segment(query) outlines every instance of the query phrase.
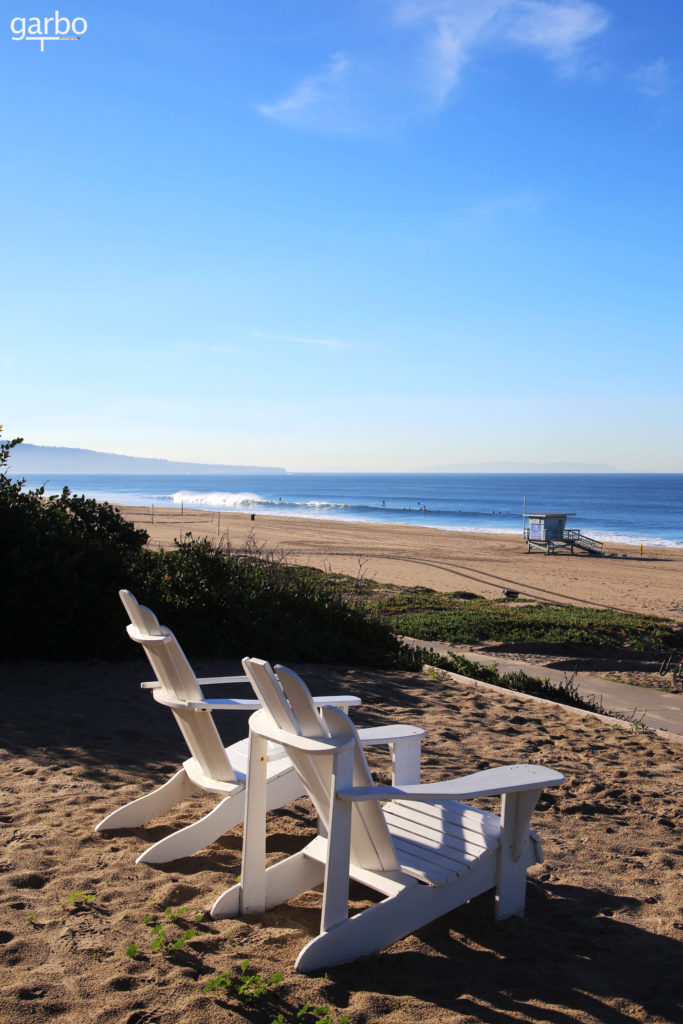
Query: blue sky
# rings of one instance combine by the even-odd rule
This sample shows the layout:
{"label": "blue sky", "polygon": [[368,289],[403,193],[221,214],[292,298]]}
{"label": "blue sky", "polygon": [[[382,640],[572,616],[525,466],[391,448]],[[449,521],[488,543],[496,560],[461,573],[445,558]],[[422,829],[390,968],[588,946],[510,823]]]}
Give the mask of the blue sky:
{"label": "blue sky", "polygon": [[5,16],[2,63],[2,249],[0,256],[0,418],[6,435],[37,443],[209,462],[282,465],[290,470],[415,470],[489,460],[602,462],[627,471],[683,471],[682,334],[683,15],[679,0],[588,2],[573,0],[229,0],[223,3],[65,1],[59,16],[88,22],[79,40],[12,39],[55,11],[43,2],[2,2]]}

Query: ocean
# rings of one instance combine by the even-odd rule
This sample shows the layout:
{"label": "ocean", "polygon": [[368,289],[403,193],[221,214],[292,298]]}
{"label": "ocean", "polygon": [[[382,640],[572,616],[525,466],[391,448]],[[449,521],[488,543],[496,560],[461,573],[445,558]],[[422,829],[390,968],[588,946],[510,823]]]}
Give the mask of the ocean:
{"label": "ocean", "polygon": [[293,473],[284,475],[56,475],[26,474],[27,487],[46,485],[46,493],[57,493],[66,485],[74,492],[118,505],[189,507],[237,512],[391,524],[405,524],[473,532],[521,533],[524,503],[528,512],[575,512],[566,524],[598,540],[638,545],[683,547],[683,474],[347,474]]}

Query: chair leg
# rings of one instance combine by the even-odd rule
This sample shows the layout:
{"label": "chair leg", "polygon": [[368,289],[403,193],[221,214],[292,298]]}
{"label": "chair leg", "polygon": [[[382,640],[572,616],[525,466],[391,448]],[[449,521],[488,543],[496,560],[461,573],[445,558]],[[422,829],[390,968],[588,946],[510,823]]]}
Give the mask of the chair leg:
{"label": "chair leg", "polygon": [[462,876],[440,887],[432,887],[406,875],[404,889],[344,921],[338,923],[328,931],[323,931],[303,948],[296,962],[296,969],[304,972],[353,961],[359,957],[377,952],[493,887],[496,869],[495,850],[481,856]]}
{"label": "chair leg", "polygon": [[136,863],[164,863],[188,856],[208,846],[243,821],[244,813],[244,789],[226,797],[204,817],[160,840],[147,849],[137,858]]}
{"label": "chair leg", "polygon": [[160,816],[197,791],[197,787],[190,781],[183,767],[177,773],[158,789],[134,800],[106,816],[96,827],[96,832],[122,828],[134,828]]}
{"label": "chair leg", "polygon": [[[265,872],[265,910],[278,906],[295,896],[322,883],[324,878],[325,866],[318,860],[312,858],[303,850],[267,868]],[[214,903],[210,912],[211,918],[234,917],[240,914],[241,885],[238,883],[219,896]]]}
{"label": "chair leg", "polygon": [[498,922],[510,916],[524,916],[528,867],[537,861],[529,831],[530,816],[542,791],[532,791],[508,794],[502,797],[501,835],[498,857],[495,903],[495,917]]}
{"label": "chair leg", "polygon": [[337,925],[329,931],[323,932],[304,946],[296,962],[296,970],[306,972],[350,962],[361,956],[375,953],[426,924],[451,908],[447,902],[444,906],[442,891],[416,883],[397,895],[386,899]]}

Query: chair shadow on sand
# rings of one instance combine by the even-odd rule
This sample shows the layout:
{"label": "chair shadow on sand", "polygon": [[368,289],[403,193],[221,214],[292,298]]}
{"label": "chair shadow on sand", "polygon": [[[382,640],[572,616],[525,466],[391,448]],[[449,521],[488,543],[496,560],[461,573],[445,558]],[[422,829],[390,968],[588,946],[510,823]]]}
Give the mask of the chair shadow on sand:
{"label": "chair shadow on sand", "polygon": [[[541,1024],[573,1024],[578,1020],[598,1021],[602,1024],[632,1024],[633,1014],[619,1010],[619,1001],[642,1007],[644,1020],[680,1021],[683,1008],[683,977],[680,970],[682,943],[670,937],[653,934],[614,916],[637,910],[641,901],[595,889],[540,881],[530,877],[527,889],[527,916],[495,924],[492,911],[493,893],[484,895],[432,922],[405,940],[418,948],[413,952],[387,950],[346,965],[328,968],[327,1000],[341,1007],[349,1004],[354,992],[362,990],[382,1001],[385,1011],[406,996],[483,1024],[507,1024],[513,1018]],[[182,876],[188,884],[196,871],[209,869],[216,876],[218,892],[221,877],[240,870],[241,840],[231,834],[202,854],[155,867],[155,871]],[[253,920],[255,927],[281,927],[284,921],[314,937],[319,929],[321,895],[307,897],[305,905],[278,907]],[[269,833],[269,851],[289,854],[302,838],[278,831]],[[351,912],[374,901],[376,894],[356,883],[350,884]]]}
{"label": "chair shadow on sand", "polygon": [[[342,1006],[358,988],[394,1000],[409,996],[483,1024],[507,1024],[512,1018],[554,1024],[573,1024],[578,1020],[598,1021],[602,1024],[625,1024],[633,1021],[633,1014],[619,1010],[620,1000],[643,1008],[643,1019],[674,1021],[682,1019],[683,979],[680,969],[682,946],[679,941],[644,930],[610,915],[636,908],[640,901],[617,897],[601,890],[529,880],[526,919],[511,918],[496,926],[491,919],[491,894],[483,896],[439,919],[417,932],[415,938],[427,951],[383,953],[328,970],[335,987],[329,998]],[[310,932],[316,931],[317,914],[311,911]],[[390,966],[390,983],[384,983],[384,966]],[[654,971],[643,966],[657,964]]]}

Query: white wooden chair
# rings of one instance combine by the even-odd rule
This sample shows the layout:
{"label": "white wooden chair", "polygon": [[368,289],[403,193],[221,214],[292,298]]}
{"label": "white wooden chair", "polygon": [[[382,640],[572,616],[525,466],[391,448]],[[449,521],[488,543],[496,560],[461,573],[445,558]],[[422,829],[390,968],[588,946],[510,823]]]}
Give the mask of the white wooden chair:
{"label": "white wooden chair", "polygon": [[[373,953],[495,886],[497,919],[524,914],[527,867],[542,860],[540,839],[529,827],[530,815],[543,789],[565,781],[560,773],[535,765],[516,765],[490,769],[436,784],[375,786],[353,724],[342,711],[329,707],[317,713],[304,682],[290,670],[254,659],[242,662],[264,707],[250,718],[250,741],[245,828],[241,881],[222,895],[212,907],[212,917],[260,913],[322,883],[324,887],[320,934],[304,947],[297,960],[297,969],[307,971],[351,961],[362,955]],[[263,759],[269,741],[284,746],[319,814],[319,834],[303,850],[265,869],[266,774]],[[382,900],[349,919],[348,897],[350,877],[381,894]],[[501,794],[501,817],[461,803],[461,799]]]}
{"label": "white wooden chair", "polygon": [[[210,812],[200,819],[153,844],[138,857],[136,863],[165,863],[200,850],[243,821],[248,757],[248,737],[225,748],[211,715],[215,710],[253,711],[261,707],[257,699],[209,699],[203,695],[202,686],[247,682],[246,675],[197,679],[173,633],[160,624],[151,609],[139,604],[131,592],[122,589],[120,597],[132,622],[127,628],[129,636],[143,647],[156,676],[155,682],[142,682],[142,689],[149,689],[157,702],[170,708],[179,726],[191,755],[177,772],[162,786],[107,815],[96,827],[96,831],[137,827],[167,812],[180,802],[202,791],[218,794],[222,799]],[[391,726],[360,731],[365,744],[389,744],[394,767],[394,779],[414,781],[419,775],[420,750],[424,729]],[[305,788],[282,747],[268,743],[264,762],[266,783],[265,796],[267,810],[276,809],[304,795]],[[314,707],[328,705],[349,707],[361,705],[360,697],[340,695],[314,698]]]}

